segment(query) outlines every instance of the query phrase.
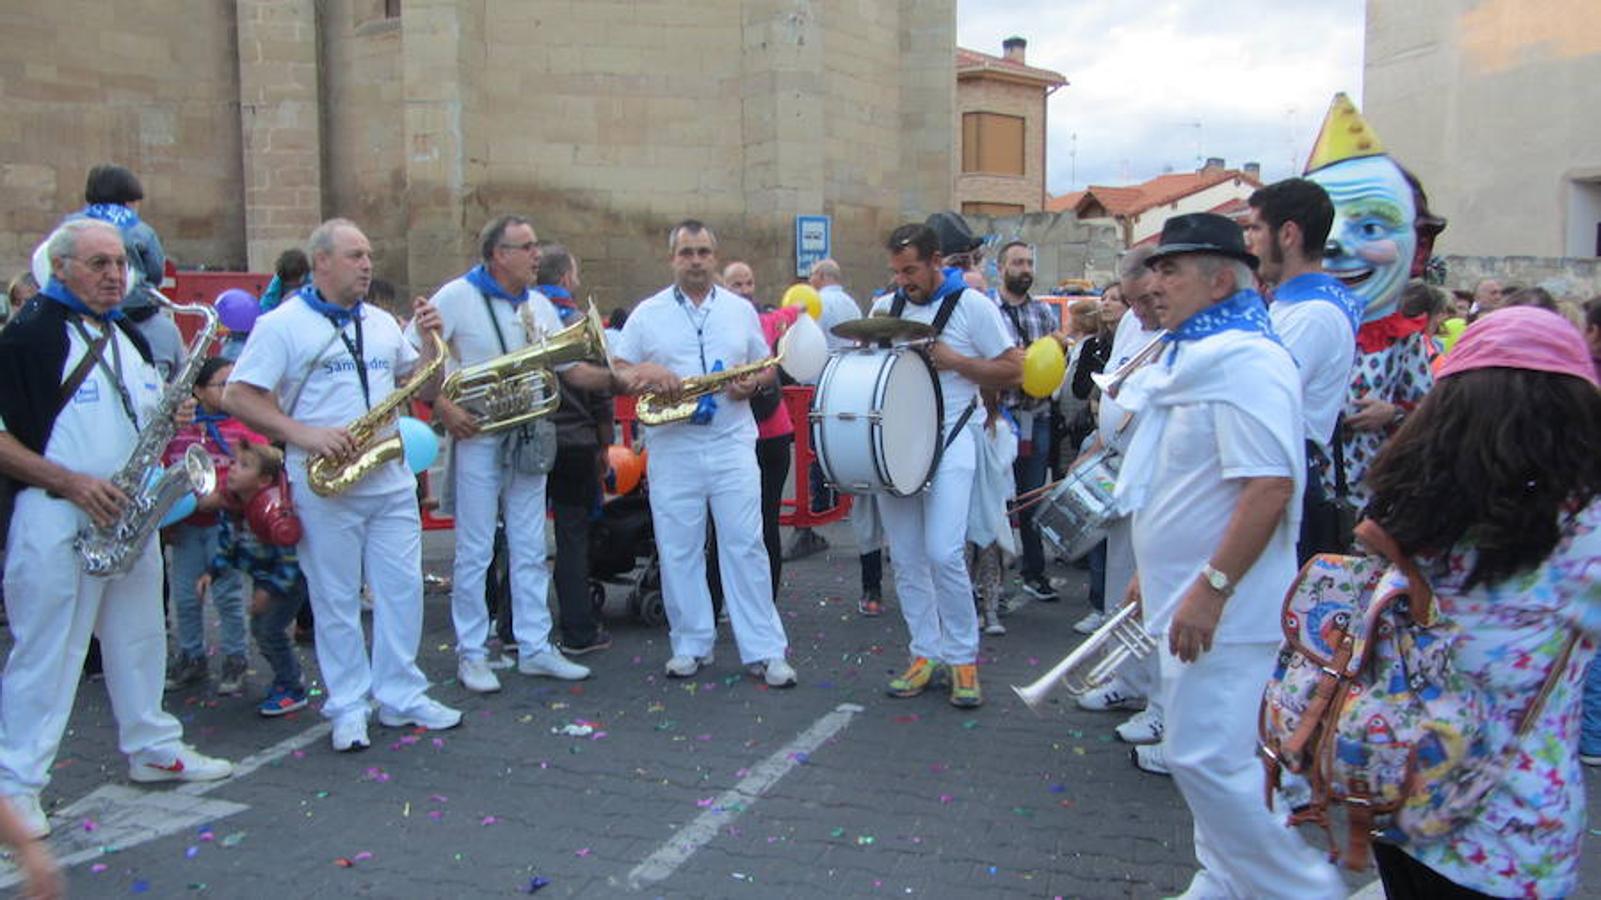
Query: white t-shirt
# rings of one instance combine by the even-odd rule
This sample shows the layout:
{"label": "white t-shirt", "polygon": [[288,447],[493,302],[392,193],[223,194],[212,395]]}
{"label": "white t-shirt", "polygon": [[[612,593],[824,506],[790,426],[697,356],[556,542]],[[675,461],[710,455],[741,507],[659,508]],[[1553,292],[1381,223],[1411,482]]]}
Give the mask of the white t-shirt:
{"label": "white t-shirt", "polygon": [[[1145,329],[1137,315],[1125,314],[1119,322],[1114,337],[1112,348],[1104,370],[1108,374],[1113,373],[1127,362],[1153,339],[1160,329]],[[1098,433],[1104,446],[1125,450],[1132,431],[1132,424],[1118,432],[1128,412],[1115,401],[1103,393],[1100,397],[1097,424]]]}
{"label": "white t-shirt", "polygon": [[[1223,401],[1174,406],[1167,419],[1146,505],[1134,514],[1132,535],[1148,628],[1155,634],[1164,634],[1180,600],[1214,553],[1227,527],[1243,488],[1242,479],[1261,477],[1293,478],[1304,466],[1304,458],[1290,458],[1286,448],[1302,444],[1273,429],[1298,429],[1300,418],[1292,390],[1252,392],[1252,408],[1261,419]],[[1282,637],[1279,615],[1284,593],[1296,574],[1295,531],[1287,518],[1281,519],[1260,557],[1246,573],[1228,573],[1239,579],[1233,596],[1226,602],[1215,640],[1222,642],[1276,642]],[[1281,362],[1257,369],[1292,384],[1297,377],[1287,356],[1274,347],[1257,352],[1273,352]]]}
{"label": "white t-shirt", "polygon": [[861,308],[853,298],[839,285],[827,285],[819,291],[822,309],[818,323],[825,335],[829,352],[849,348],[855,345],[854,341],[833,334],[832,328],[840,323],[861,318]]}
{"label": "white t-shirt", "polygon": [[[396,377],[408,375],[416,365],[420,354],[403,336],[397,321],[389,314],[366,303],[360,307],[361,350],[369,381],[365,397],[351,352],[335,332],[331,321],[305,304],[297,295],[258,319],[228,381],[263,387],[274,395],[280,408],[297,421],[317,427],[345,427],[395,391]],[[399,458],[369,474],[345,493],[350,496],[370,496],[397,490],[415,490],[415,480]],[[307,452],[291,443],[286,454],[286,465],[292,484],[305,488]],[[355,322],[346,324],[342,332],[354,346],[357,332]],[[297,404],[290,408],[297,391],[301,391]]]}
{"label": "white t-shirt", "polygon": [[1269,315],[1274,329],[1297,363],[1302,386],[1306,438],[1327,449],[1346,396],[1356,349],[1349,321],[1340,309],[1328,302],[1309,300],[1291,303],[1274,303],[1269,306]]}
{"label": "white t-shirt", "polygon": [[[987,360],[995,359],[1016,346],[996,304],[979,291],[967,288],[963,292],[939,339],[957,352],[969,357]],[[978,396],[978,385],[954,371],[945,370],[938,373],[944,409],[944,426],[952,428],[966,409]],[[905,303],[901,318],[931,324],[943,302],[936,301],[926,304]],[[888,312],[893,304],[894,294],[887,294],[875,299],[873,313]],[[981,409],[972,416],[982,422]]]}
{"label": "white t-shirt", "polygon": [[[442,319],[442,336],[451,350],[451,360],[446,363],[448,371],[475,365],[528,346],[526,332],[517,306],[502,298],[488,298],[488,308],[485,295],[463,277],[452,280],[441,287],[430,300]],[[542,339],[562,329],[560,319],[548,298],[531,291],[527,302],[536,331],[536,339]],[[421,342],[413,322],[406,330],[407,337],[414,345]],[[497,323],[505,343],[504,350],[495,330]],[[493,309],[494,321],[490,319],[489,309]]]}
{"label": "white t-shirt", "polygon": [[[110,326],[114,338],[101,351],[107,365],[119,369],[139,424],[130,421],[114,382],[99,364],[94,365],[78,390],[56,417],[43,457],[67,469],[106,479],[126,463],[140,433],[163,395],[162,379],[157,369],[143,360],[133,342],[115,326]],[[63,384],[80,363],[89,346],[73,326],[66,325],[69,346],[60,379]],[[95,326],[86,324],[92,340],[98,337]],[[0,431],[6,430],[0,419]]]}
{"label": "white t-shirt", "polygon": [[[709,374],[719,360],[724,370],[765,359],[770,355],[755,308],[744,298],[716,286],[698,306],[671,286],[641,301],[627,319],[619,339],[609,348],[615,358],[628,363],[657,363],[682,378]],[[652,450],[692,450],[709,442],[737,441],[754,447],[757,429],[747,401],[733,401],[722,391],[715,393],[717,408],[710,424],[696,425],[685,422],[650,427],[647,439]]]}

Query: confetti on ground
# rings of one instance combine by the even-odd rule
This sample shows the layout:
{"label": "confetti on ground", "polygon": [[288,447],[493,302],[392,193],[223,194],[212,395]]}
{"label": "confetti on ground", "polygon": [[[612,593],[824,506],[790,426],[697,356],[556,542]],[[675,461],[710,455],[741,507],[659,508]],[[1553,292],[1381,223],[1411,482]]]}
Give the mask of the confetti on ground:
{"label": "confetti on ground", "polygon": [[83,832],[94,832],[99,827],[97,822],[92,819],[85,819],[82,824]]}
{"label": "confetti on ground", "polygon": [[90,868],[90,872],[97,874],[102,873],[108,870],[109,866],[103,863],[93,863]]}
{"label": "confetti on ground", "polygon": [[830,837],[837,838],[844,836],[845,830],[843,827],[836,827],[830,833]]}
{"label": "confetti on ground", "polygon": [[380,767],[368,767],[365,771],[365,779],[379,783],[387,783],[392,777]]}
{"label": "confetti on ground", "polygon": [[199,846],[192,845],[185,849],[185,857],[189,859],[195,858],[199,852]]}
{"label": "confetti on ground", "polygon": [[582,858],[587,858],[592,855],[592,849],[586,847],[575,851],[575,856]]}
{"label": "confetti on ground", "polygon": [[531,894],[535,893],[550,884],[550,880],[539,876],[532,876],[524,889],[524,893]]}
{"label": "confetti on ground", "polygon": [[856,840],[857,845],[862,846],[866,846],[874,844],[876,840],[875,836],[867,835],[859,835]]}
{"label": "confetti on ground", "polygon": [[344,868],[350,868],[354,866],[354,862],[348,858],[344,857],[339,857],[334,860],[334,865]]}
{"label": "confetti on ground", "polygon": [[367,851],[357,852],[352,859],[355,862],[362,862],[370,860],[374,858],[374,853]]}
{"label": "confetti on ground", "polygon": [[246,835],[244,831],[230,833],[221,839],[220,843],[222,847],[229,848],[236,847],[243,841]]}
{"label": "confetti on ground", "polygon": [[485,827],[497,824],[499,820],[496,816],[484,816],[480,821],[480,825]]}
{"label": "confetti on ground", "polygon": [[941,794],[939,798],[940,804],[949,804],[953,802],[954,796],[950,794]]}
{"label": "confetti on ground", "polygon": [[967,720],[962,723],[962,728],[968,730],[973,730],[979,727],[979,722],[976,720]]}
{"label": "confetti on ground", "polygon": [[696,801],[698,808],[710,808],[714,802],[714,798],[710,797],[703,798]]}
{"label": "confetti on ground", "polygon": [[131,887],[131,892],[137,894],[147,893],[150,889],[150,883],[146,880],[140,879],[134,881]]}

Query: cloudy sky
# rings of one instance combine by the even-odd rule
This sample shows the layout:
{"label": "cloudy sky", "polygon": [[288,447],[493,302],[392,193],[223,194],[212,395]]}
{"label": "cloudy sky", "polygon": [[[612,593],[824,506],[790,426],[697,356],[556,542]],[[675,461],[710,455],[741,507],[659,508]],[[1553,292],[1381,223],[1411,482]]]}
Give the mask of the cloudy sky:
{"label": "cloudy sky", "polygon": [[999,56],[1003,39],[1014,34],[1028,38],[1027,63],[1061,72],[1070,82],[1050,98],[1047,189],[1052,195],[1094,184],[1115,185],[1139,182],[1167,171],[1193,171],[1205,157],[1223,156],[1231,167],[1259,160],[1265,181],[1298,173],[1334,92],[1344,90],[1360,104],[1365,0],[1276,0],[1250,3],[1232,0],[958,0],[958,44]]}

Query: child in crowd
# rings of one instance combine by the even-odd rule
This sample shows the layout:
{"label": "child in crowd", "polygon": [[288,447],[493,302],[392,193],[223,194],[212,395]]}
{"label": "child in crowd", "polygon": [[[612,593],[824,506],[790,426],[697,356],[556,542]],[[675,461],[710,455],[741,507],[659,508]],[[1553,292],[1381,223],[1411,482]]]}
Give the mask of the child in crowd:
{"label": "child in crowd", "polygon": [[244,514],[253,497],[276,483],[284,466],[282,451],[264,443],[245,442],[237,449],[237,457],[220,492],[222,505],[217,552],[207,571],[196,584],[197,593],[204,596],[217,576],[235,570],[248,574],[254,584],[250,604],[250,627],[260,651],[275,673],[270,691],[257,709],[265,717],[279,716],[304,708],[308,703],[300,667],[286,632],[304,599],[300,572],[292,548],[267,544],[253,531]]}
{"label": "child in crowd", "polygon": [[1018,450],[1018,427],[1009,413],[999,407],[994,392],[984,391],[985,415],[982,440],[978,442],[978,457],[968,519],[966,552],[969,574],[973,582],[985,635],[1004,635],[1006,630],[999,620],[1003,590],[1003,573],[1006,555],[1017,555],[1017,546],[1008,517],[1007,502],[1016,493],[1013,466]]}
{"label": "child in crowd", "polygon": [[[208,504],[166,530],[170,559],[171,602],[175,613],[177,650],[168,670],[166,688],[173,691],[205,682],[209,679],[202,598],[191,589],[217,550],[218,514]],[[265,440],[220,410],[222,393],[233,364],[217,356],[203,362],[192,390],[197,403],[194,423],[178,432],[163,453],[166,465],[176,464],[191,445],[200,445],[210,456],[220,484],[224,483],[240,444],[247,440]],[[231,696],[241,692],[247,666],[248,648],[242,584],[237,576],[229,573],[214,584],[210,597],[218,613],[222,662],[216,693]]]}

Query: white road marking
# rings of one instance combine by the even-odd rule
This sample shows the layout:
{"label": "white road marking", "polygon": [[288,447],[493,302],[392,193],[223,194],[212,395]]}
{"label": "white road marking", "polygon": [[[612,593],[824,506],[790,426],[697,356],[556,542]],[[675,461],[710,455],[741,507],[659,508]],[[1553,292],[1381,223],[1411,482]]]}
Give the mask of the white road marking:
{"label": "white road marking", "polygon": [[678,831],[627,875],[628,888],[637,890],[665,879],[718,834],[720,830],[754,805],[757,800],[801,762],[801,756],[812,752],[847,726],[855,715],[864,709],[857,704],[841,704],[791,741],[750,770],[749,774],[732,788],[715,798],[710,808]]}
{"label": "white road marking", "polygon": [[[104,785],[53,815],[56,830],[47,843],[61,866],[66,867],[102,857],[111,849],[124,849],[241,812],[249,808],[242,804],[183,795],[175,791],[153,791],[120,784]],[[16,884],[22,879],[10,861],[0,863],[0,888]]]}
{"label": "white road marking", "polygon": [[[184,783],[171,790],[143,788],[120,784],[106,784],[51,816],[55,829],[47,843],[51,851],[63,868],[98,859],[112,849],[123,850],[247,810],[248,805],[226,801],[201,799],[203,795],[245,777],[328,735],[332,724],[322,722],[237,762],[230,777],[217,781]],[[0,889],[17,884],[22,879],[10,860],[0,860]],[[93,830],[84,826],[93,822]]]}

